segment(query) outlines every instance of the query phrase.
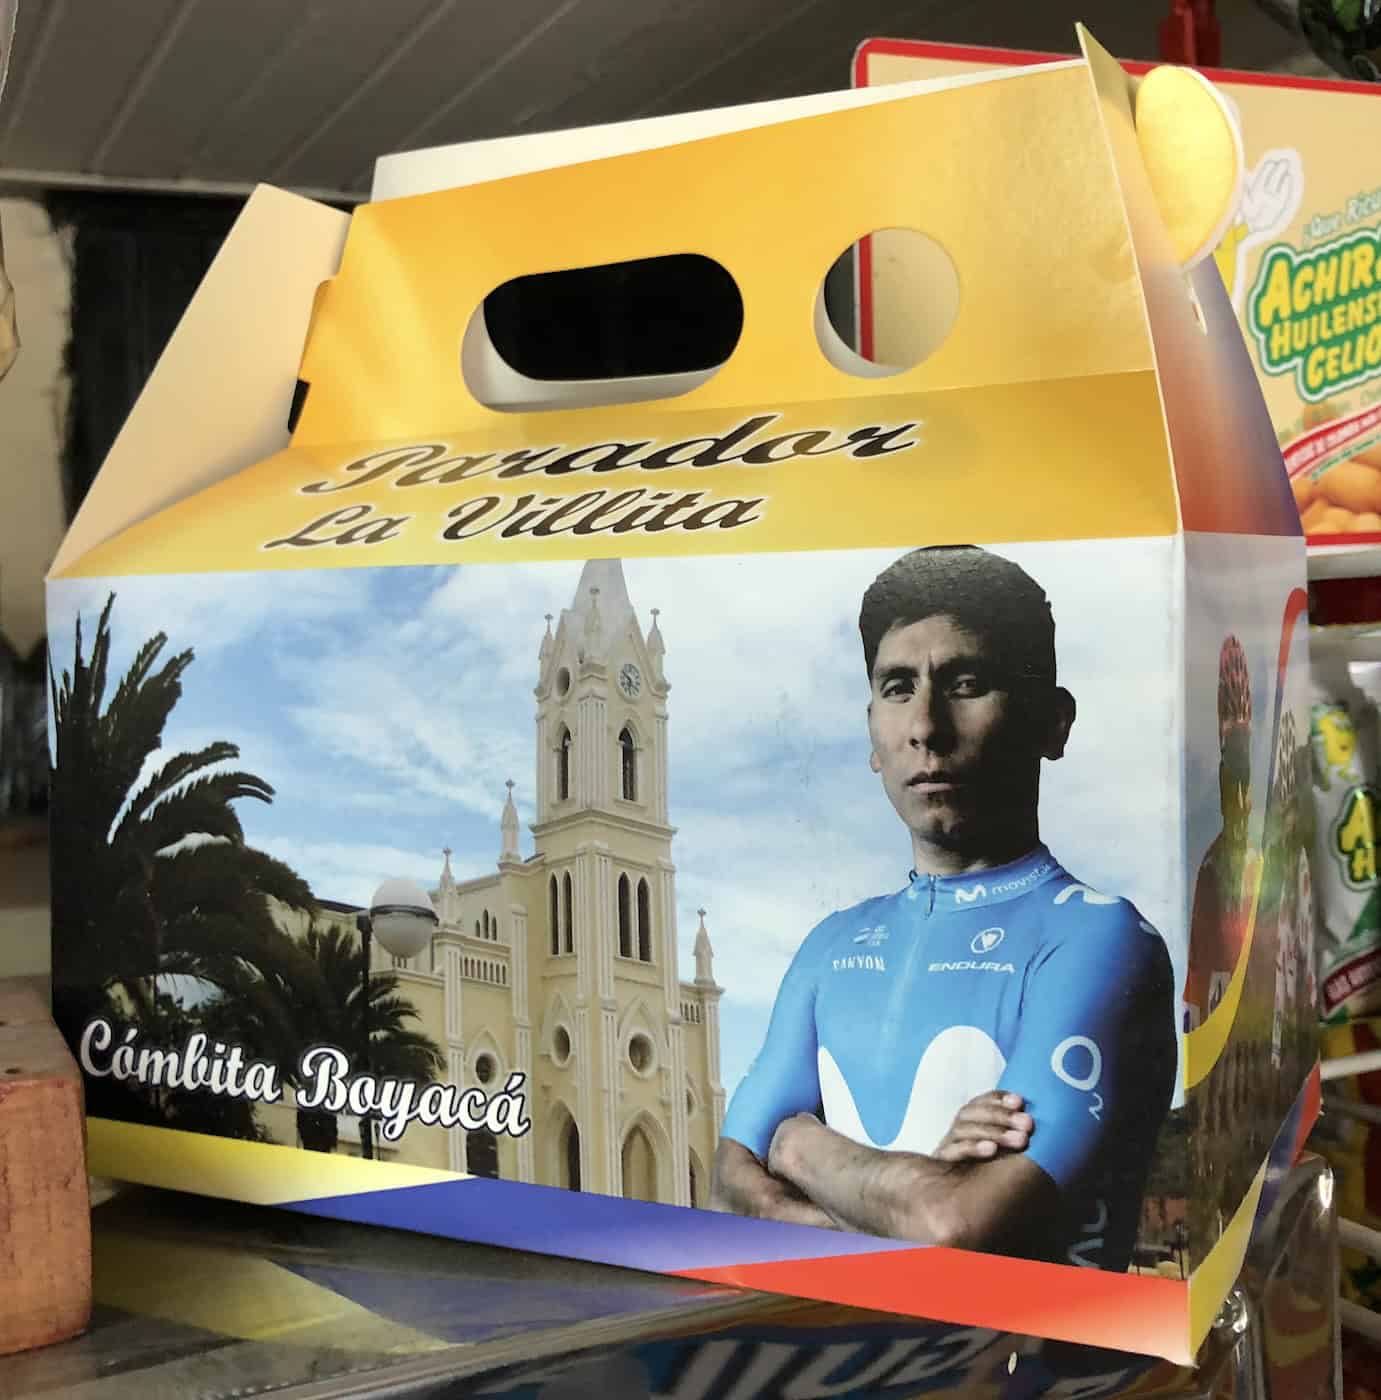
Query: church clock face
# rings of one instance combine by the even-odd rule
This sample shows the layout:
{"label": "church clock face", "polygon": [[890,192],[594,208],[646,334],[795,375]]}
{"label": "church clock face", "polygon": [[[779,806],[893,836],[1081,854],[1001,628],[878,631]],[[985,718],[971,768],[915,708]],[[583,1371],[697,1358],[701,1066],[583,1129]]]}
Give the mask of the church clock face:
{"label": "church clock face", "polygon": [[624,696],[630,699],[635,698],[641,690],[641,674],[638,667],[632,663],[625,663],[620,670],[618,677],[618,685]]}

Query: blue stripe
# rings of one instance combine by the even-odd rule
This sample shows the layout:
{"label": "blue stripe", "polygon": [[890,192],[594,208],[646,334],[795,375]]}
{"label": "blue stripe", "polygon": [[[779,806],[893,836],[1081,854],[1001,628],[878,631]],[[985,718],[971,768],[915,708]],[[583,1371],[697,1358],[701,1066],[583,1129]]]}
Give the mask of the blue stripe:
{"label": "blue stripe", "polygon": [[475,1178],[287,1203],[285,1208],[312,1215],[657,1272],[696,1270],[797,1259],[894,1251],[905,1246],[893,1240],[526,1184]]}

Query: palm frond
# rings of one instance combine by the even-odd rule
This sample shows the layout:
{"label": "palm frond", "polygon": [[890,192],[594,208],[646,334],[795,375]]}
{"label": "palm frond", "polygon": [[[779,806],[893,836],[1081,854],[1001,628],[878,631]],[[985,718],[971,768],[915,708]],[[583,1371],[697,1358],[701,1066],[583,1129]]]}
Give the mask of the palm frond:
{"label": "palm frond", "polygon": [[150,854],[163,850],[191,836],[221,837],[237,842],[243,842],[243,829],[231,802],[247,797],[267,802],[272,798],[273,788],[251,774],[235,771],[209,774],[188,784],[158,801],[135,828],[140,846]]}
{"label": "palm frond", "polygon": [[239,757],[239,747],[226,741],[217,741],[198,751],[176,754],[157,770],[131,799],[112,838],[114,842],[122,839],[156,801],[170,794],[197,771]]}

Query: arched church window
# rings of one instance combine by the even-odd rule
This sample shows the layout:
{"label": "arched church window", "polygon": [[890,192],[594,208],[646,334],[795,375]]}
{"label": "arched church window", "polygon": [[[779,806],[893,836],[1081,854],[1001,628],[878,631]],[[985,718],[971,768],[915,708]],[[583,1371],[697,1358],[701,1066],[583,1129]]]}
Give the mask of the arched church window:
{"label": "arched church window", "polygon": [[580,1167],[581,1149],[579,1129],[573,1119],[569,1119],[563,1134],[562,1147],[564,1178],[562,1185],[570,1190],[581,1190],[581,1171]]}
{"label": "arched church window", "polygon": [[499,1179],[498,1143],[494,1134],[484,1129],[467,1131],[466,1140],[466,1162],[469,1173],[474,1176],[491,1179]]}
{"label": "arched church window", "polygon": [[566,801],[570,796],[572,737],[569,730],[563,726],[559,741],[557,759],[557,801]]}
{"label": "arched church window", "polygon": [[476,920],[474,928],[474,936],[479,939],[482,935],[481,928],[482,928],[480,920]]}
{"label": "arched church window", "polygon": [[625,1139],[622,1150],[622,1193],[624,1198],[653,1202],[657,1201],[657,1165],[655,1151],[646,1130],[639,1124],[632,1128]]}
{"label": "arched church window", "polygon": [[559,899],[557,877],[553,874],[549,879],[549,927],[551,956],[557,956],[560,952]]}
{"label": "arched church window", "polygon": [[568,871],[563,877],[564,950],[568,954],[572,953],[574,948],[573,905],[573,888],[571,876]]}
{"label": "arched church window", "polygon": [[635,739],[630,727],[626,725],[620,733],[618,740],[620,755],[621,795],[624,800],[637,801],[637,752]]}
{"label": "arched church window", "polygon": [[645,962],[652,962],[652,935],[650,901],[650,888],[645,878],[638,881],[637,898],[637,920],[638,960]]}
{"label": "arched church window", "polygon": [[632,892],[630,882],[626,874],[621,874],[618,881],[617,892],[618,946],[619,956],[631,959],[633,948]]}

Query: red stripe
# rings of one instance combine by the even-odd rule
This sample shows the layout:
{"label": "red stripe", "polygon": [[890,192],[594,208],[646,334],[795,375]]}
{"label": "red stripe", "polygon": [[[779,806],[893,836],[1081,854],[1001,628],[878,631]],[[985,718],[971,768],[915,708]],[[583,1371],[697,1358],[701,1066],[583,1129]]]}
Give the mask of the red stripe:
{"label": "red stripe", "polygon": [[684,1271],[682,1277],[830,1302],[879,1312],[908,1315],[1164,1357],[1180,1364],[1191,1364],[1188,1284],[1178,1280],[1043,1263],[972,1252],[933,1247]]}
{"label": "red stripe", "polygon": [[1278,655],[1278,691],[1283,687],[1285,675],[1288,667],[1291,646],[1293,641],[1295,625],[1308,610],[1308,595],[1305,589],[1293,589],[1288,598],[1282,624],[1282,632]]}
{"label": "red stripe", "polygon": [[1320,534],[1310,533],[1306,536],[1308,545],[1324,547],[1347,545],[1372,544],[1381,543],[1381,532],[1361,532],[1350,534]]}
{"label": "red stripe", "polygon": [[1291,444],[1284,454],[1288,474],[1293,478],[1310,469],[1321,457],[1325,457],[1355,441],[1381,424],[1381,408],[1371,407],[1351,416],[1327,422]]}
{"label": "red stripe", "polygon": [[874,352],[873,302],[871,237],[865,236],[858,242],[858,292],[859,322],[857,336],[859,353],[864,359],[872,361]]}
{"label": "red stripe", "polygon": [[[1023,66],[1064,61],[1079,55],[880,38],[864,40],[856,51],[854,63],[855,86],[867,86],[867,60],[874,53],[892,56],[927,58],[945,61],[988,64],[995,66]],[[1298,89],[1334,93],[1341,92],[1381,97],[1381,85],[1342,79],[1327,79],[1206,67],[1197,70],[1214,81],[1239,85]],[[1142,75],[1163,64],[1141,61],[1121,60],[1124,69],[1134,75]]]}
{"label": "red stripe", "polygon": [[1318,1119],[1321,1109],[1321,1070],[1316,1064],[1302,1090],[1302,1101],[1296,1133],[1296,1139],[1294,1147],[1294,1158],[1296,1162],[1305,1150],[1307,1141]]}
{"label": "red stripe", "polygon": [[1374,623],[1381,620],[1381,579],[1375,578],[1355,579],[1338,578],[1312,580],[1309,585],[1310,604],[1309,609],[1311,622],[1318,626],[1342,626]]}

